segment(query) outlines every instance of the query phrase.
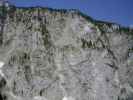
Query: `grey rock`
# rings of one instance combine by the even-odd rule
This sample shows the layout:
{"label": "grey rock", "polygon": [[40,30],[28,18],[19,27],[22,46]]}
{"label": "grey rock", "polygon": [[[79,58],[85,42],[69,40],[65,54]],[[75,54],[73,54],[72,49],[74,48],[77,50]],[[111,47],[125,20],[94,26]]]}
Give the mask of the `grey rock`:
{"label": "grey rock", "polygon": [[[76,10],[60,10],[48,8],[35,7],[27,8],[16,7],[8,5],[8,7],[2,6],[0,10],[0,61],[4,61],[4,65],[1,69],[4,75],[4,79],[6,83],[0,91],[2,96],[0,96],[1,99],[3,95],[7,97],[4,100],[133,100],[133,77],[132,79],[133,71],[133,30],[129,28],[126,28],[114,23],[104,22],[95,20]],[[1,81],[0,84],[4,84]]]}

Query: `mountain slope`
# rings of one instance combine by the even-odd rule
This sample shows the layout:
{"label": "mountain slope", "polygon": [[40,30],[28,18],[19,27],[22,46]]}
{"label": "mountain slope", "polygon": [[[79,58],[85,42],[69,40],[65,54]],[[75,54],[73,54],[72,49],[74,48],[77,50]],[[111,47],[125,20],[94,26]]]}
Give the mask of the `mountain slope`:
{"label": "mountain slope", "polygon": [[117,24],[107,22],[97,21],[91,18],[76,10],[55,10],[50,8],[32,7],[27,8],[10,6],[1,6],[0,13],[0,61],[5,63],[1,69],[4,75],[3,78],[1,75],[0,90],[1,94],[0,98],[6,98],[2,100],[132,100],[133,92],[133,78],[132,80],[133,70],[132,68],[133,64],[133,30],[129,28],[124,28]]}

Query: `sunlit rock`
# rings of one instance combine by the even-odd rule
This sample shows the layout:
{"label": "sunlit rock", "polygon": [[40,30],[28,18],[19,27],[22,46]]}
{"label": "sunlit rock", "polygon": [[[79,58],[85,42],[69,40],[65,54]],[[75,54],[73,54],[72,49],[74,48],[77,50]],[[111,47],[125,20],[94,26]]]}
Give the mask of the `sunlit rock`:
{"label": "sunlit rock", "polygon": [[0,13],[2,17],[0,17],[0,75],[1,80],[0,83],[1,88],[0,91],[0,95],[3,100],[133,100],[133,57],[133,30],[129,28],[123,27],[117,24],[113,23],[98,21],[91,18],[76,10],[60,10],[48,8],[34,7],[24,8],[12,6],[8,3]]}

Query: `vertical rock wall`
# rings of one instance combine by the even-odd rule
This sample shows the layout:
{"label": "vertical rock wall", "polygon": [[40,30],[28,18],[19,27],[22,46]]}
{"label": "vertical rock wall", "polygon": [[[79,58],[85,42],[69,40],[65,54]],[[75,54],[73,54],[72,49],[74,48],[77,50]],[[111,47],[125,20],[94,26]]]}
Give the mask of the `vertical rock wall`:
{"label": "vertical rock wall", "polygon": [[42,8],[40,7],[36,8],[32,7],[26,8],[17,8],[13,6],[8,7],[0,6],[0,61],[5,62],[1,70],[4,75],[1,79],[0,84],[0,100],[132,100],[133,92],[132,76],[133,72],[133,30],[128,28],[121,27],[121,26],[116,24],[98,21],[96,21],[78,11],[74,10],[56,10],[48,8]]}

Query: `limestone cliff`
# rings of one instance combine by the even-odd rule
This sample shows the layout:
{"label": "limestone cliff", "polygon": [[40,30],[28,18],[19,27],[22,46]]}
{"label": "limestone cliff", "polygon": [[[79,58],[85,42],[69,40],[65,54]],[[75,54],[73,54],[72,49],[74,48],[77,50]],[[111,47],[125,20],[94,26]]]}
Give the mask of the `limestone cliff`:
{"label": "limestone cliff", "polygon": [[76,10],[58,10],[49,8],[35,7],[30,7],[26,8],[20,7],[16,7],[8,5],[1,5],[0,8],[0,61],[5,63],[1,69],[4,76],[1,75],[0,88],[0,100],[133,100],[133,35],[133,29],[123,27],[117,24],[113,23],[98,21],[91,18]]}

